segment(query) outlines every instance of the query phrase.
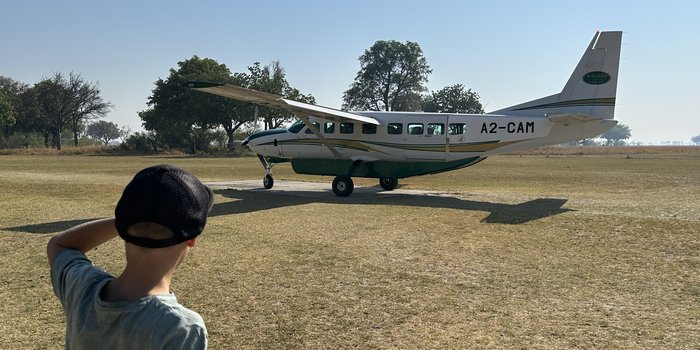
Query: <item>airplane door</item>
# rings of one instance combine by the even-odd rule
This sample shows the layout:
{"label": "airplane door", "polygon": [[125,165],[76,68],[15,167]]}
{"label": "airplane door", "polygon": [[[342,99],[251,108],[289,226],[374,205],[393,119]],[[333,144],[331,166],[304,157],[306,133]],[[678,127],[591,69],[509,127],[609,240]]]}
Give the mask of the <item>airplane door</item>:
{"label": "airplane door", "polygon": [[273,141],[273,145],[277,151],[278,156],[280,157],[284,157],[283,149],[282,147],[282,143],[277,141],[279,140],[276,137]]}
{"label": "airplane door", "polygon": [[456,149],[460,145],[465,143],[467,127],[466,123],[460,121],[453,118],[451,120],[448,116],[446,146],[446,150],[447,158],[450,158],[450,154],[451,150]]}
{"label": "airplane door", "polygon": [[447,160],[449,153],[449,134],[448,136],[449,114],[432,117],[430,121],[426,126],[426,132],[424,136],[431,146],[432,154],[433,159]]}

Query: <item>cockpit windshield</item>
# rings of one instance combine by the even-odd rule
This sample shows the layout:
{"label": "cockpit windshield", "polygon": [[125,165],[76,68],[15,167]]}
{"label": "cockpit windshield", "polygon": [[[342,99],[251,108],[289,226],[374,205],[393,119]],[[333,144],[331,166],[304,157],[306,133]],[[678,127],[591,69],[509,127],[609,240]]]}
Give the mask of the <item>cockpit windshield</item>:
{"label": "cockpit windshield", "polygon": [[299,119],[293,123],[288,129],[289,132],[297,134],[305,125],[304,122],[301,120]]}

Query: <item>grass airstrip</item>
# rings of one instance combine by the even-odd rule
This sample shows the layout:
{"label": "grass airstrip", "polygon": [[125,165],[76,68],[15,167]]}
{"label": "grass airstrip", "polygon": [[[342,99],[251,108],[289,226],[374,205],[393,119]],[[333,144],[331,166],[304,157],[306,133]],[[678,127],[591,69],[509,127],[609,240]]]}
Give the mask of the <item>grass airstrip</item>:
{"label": "grass airstrip", "polygon": [[[614,155],[517,155],[493,157],[473,167],[446,173],[402,180],[399,191],[392,193],[357,192],[348,198],[337,198],[330,191],[331,178],[294,175],[288,164],[274,167],[275,181],[323,182],[327,192],[308,196],[302,191],[216,189],[216,203],[205,232],[177,274],[172,288],[182,303],[202,314],[207,324],[211,348],[406,348],[696,348],[700,342],[700,151],[686,153]],[[62,348],[65,328],[61,306],[52,293],[44,248],[51,234],[88,220],[110,216],[125,184],[143,167],[166,162],[188,169],[206,182],[261,179],[263,173],[256,157],[240,158],[30,155],[0,155],[0,173],[0,335],[0,348]],[[124,264],[122,241],[114,240],[87,254],[96,264],[117,275]],[[377,187],[375,180],[356,179],[356,187]]]}

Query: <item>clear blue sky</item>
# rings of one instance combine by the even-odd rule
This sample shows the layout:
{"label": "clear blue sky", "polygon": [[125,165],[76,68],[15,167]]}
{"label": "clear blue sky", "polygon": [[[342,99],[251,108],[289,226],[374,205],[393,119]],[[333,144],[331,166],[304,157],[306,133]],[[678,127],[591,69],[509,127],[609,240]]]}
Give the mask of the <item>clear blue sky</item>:
{"label": "clear blue sky", "polygon": [[137,112],[147,108],[146,102],[157,79],[167,77],[170,68],[194,55],[211,58],[226,65],[234,72],[243,72],[251,63],[279,60],[286,71],[288,81],[303,92],[313,94],[320,105],[340,107],[343,93],[352,82],[359,68],[358,57],[377,40],[413,41],[419,43],[433,71],[427,87],[432,91],[458,82],[476,91],[489,111],[559,92],[596,30],[624,30],[616,118],[631,127],[634,141],[657,142],[665,140],[689,142],[691,136],[700,134],[700,1],[445,1],[381,0],[329,1],[268,1],[54,1],[4,0],[0,9],[0,74],[32,85],[56,72],[77,72],[89,81],[98,82],[105,98],[116,106],[106,119],[136,131],[142,128]]}

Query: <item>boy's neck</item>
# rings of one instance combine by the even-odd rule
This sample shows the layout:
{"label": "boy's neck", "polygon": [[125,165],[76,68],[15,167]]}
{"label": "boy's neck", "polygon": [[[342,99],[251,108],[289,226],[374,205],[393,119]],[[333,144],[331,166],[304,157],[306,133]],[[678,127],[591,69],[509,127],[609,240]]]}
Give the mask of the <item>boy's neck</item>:
{"label": "boy's neck", "polygon": [[170,283],[172,274],[167,274],[164,276],[150,276],[137,272],[129,272],[128,267],[119,277],[109,282],[102,290],[100,294],[101,299],[105,301],[132,301],[149,296],[158,295],[166,295],[170,293]]}

